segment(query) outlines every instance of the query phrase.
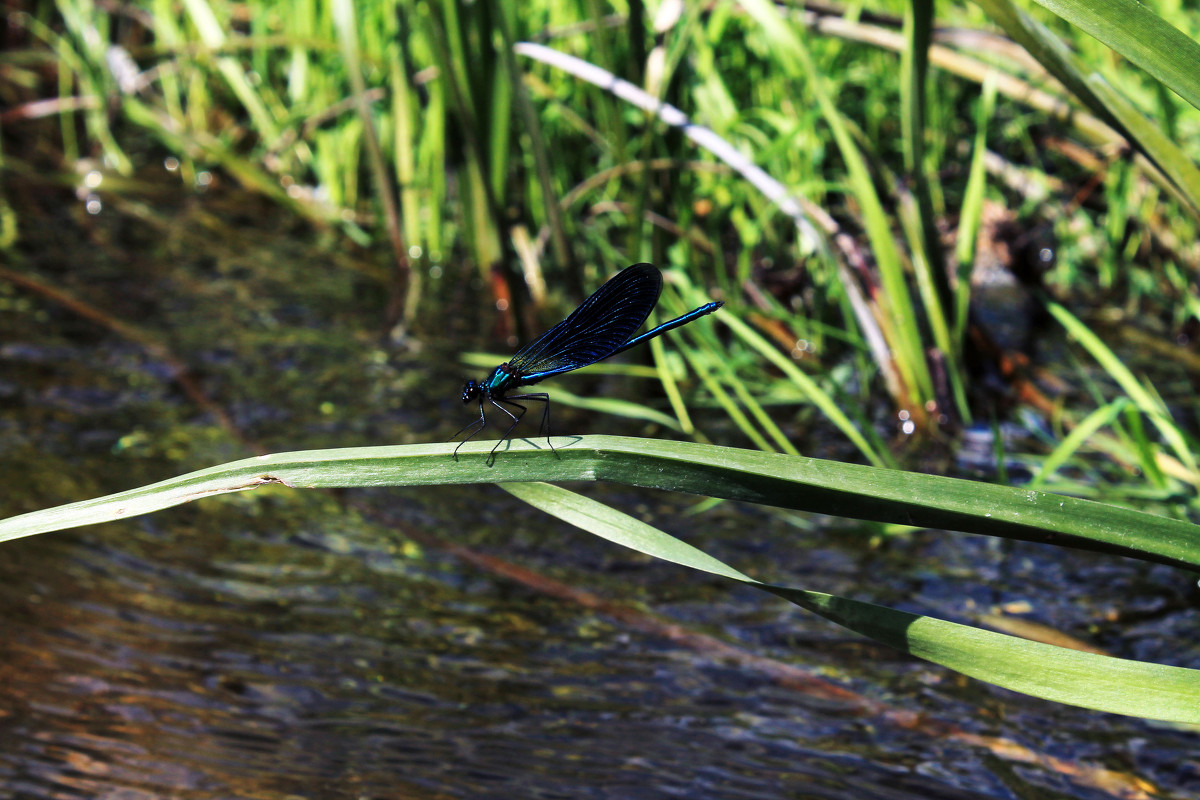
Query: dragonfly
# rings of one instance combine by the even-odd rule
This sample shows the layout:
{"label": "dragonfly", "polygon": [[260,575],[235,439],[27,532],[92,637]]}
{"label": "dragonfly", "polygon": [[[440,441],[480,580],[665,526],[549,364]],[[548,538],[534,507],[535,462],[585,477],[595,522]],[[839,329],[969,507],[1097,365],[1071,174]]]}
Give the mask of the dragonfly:
{"label": "dragonfly", "polygon": [[644,323],[659,299],[663,282],[661,272],[650,263],[638,263],[621,270],[591,295],[566,318],[524,346],[507,361],[494,368],[483,381],[467,380],[462,391],[463,404],[478,402],[479,417],[458,431],[453,438],[471,430],[453,451],[456,460],[459,448],[487,426],[485,407],[489,404],[505,414],[510,424],[490,453],[489,460],[494,458],[496,451],[518,425],[529,407],[519,401],[544,403],[540,433],[545,433],[550,450],[555,451],[549,437],[549,395],[544,392],[509,394],[515,390],[532,385],[552,376],[572,371],[609,358],[719,309],[723,301],[710,302],[637,336],[633,335]]}

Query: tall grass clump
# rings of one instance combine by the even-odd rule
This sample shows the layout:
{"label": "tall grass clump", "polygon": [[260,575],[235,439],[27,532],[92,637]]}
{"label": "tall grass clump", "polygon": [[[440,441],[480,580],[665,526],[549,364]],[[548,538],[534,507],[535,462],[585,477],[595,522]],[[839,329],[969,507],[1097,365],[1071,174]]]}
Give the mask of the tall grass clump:
{"label": "tall grass clump", "polygon": [[[1194,282],[1200,191],[1196,20],[1181,12],[1117,0],[1100,7],[1078,0],[1044,0],[1032,11],[998,0],[961,8],[914,1],[849,14],[753,0],[712,5],[667,2],[607,15],[594,3],[393,0],[376,4],[150,2],[119,19],[82,0],[63,0],[12,15],[30,50],[55,55],[58,109],[63,163],[88,152],[119,173],[135,170],[124,142],[136,127],[182,160],[185,180],[212,169],[381,254],[392,276],[389,324],[421,330],[440,281],[476,275],[516,334],[534,331],[542,304],[568,305],[619,266],[645,259],[671,269],[664,313],[693,304],[696,293],[721,295],[730,305],[720,335],[688,331],[671,334],[683,361],[672,361],[658,343],[651,350],[670,428],[699,437],[684,400],[716,407],[730,422],[727,435],[769,451],[794,452],[808,423],[822,420],[859,458],[890,465],[911,440],[936,445],[972,423],[994,425],[1020,407],[1037,416],[1042,453],[1022,456],[1039,480],[1060,484],[1105,459],[1130,477],[1151,476],[1162,498],[1197,497],[1196,421],[1135,368],[1119,370],[1121,344],[1141,334],[1157,340],[1175,380],[1197,380],[1195,359],[1172,343],[1200,325]],[[998,341],[980,321],[987,309],[976,289],[985,263],[1026,298],[1008,316],[1041,316],[1043,327],[1025,338],[1070,335],[1078,371],[1062,400],[1046,394],[1027,348]]]}

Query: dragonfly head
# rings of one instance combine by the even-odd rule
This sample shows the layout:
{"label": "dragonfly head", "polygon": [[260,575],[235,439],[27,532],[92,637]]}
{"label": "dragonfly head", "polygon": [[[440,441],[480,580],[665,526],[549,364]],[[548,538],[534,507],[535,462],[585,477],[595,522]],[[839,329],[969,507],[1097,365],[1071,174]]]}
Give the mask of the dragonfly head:
{"label": "dragonfly head", "polygon": [[482,384],[473,380],[467,380],[464,385],[462,395],[462,400],[464,404],[469,403],[478,397],[482,392]]}

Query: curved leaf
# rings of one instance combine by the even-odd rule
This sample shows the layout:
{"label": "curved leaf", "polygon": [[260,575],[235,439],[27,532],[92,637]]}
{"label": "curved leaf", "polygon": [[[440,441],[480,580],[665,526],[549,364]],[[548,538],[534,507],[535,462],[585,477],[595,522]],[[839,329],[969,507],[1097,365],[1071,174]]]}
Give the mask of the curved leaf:
{"label": "curved leaf", "polygon": [[1034,0],[1040,5],[1090,34],[1151,74],[1194,106],[1200,109],[1200,77],[1195,66],[1200,63],[1200,45],[1136,0]]}
{"label": "curved leaf", "polygon": [[1200,671],[1083,652],[819,592],[761,583],[668,534],[612,508],[562,488],[542,483],[502,484],[506,491],[547,513],[608,540],[649,555],[763,589],[849,629],[901,651],[950,668],[983,681],[1045,699],[1114,713],[1175,722],[1200,724]]}
{"label": "curved leaf", "polygon": [[125,492],[0,520],[0,541],[141,515],[216,494],[248,490],[273,483],[299,488],[337,488],[534,481],[607,480],[632,485],[711,496],[860,519],[963,531],[1114,553],[1187,568],[1200,567],[1200,527],[1189,523],[1091,501],[1037,491],[803,457],[693,443],[610,436],[556,437],[556,452],[528,440],[511,441],[491,460],[492,442],[469,442],[460,448],[458,461],[450,456],[456,445],[448,443],[306,451],[260,456],[202,470]]}

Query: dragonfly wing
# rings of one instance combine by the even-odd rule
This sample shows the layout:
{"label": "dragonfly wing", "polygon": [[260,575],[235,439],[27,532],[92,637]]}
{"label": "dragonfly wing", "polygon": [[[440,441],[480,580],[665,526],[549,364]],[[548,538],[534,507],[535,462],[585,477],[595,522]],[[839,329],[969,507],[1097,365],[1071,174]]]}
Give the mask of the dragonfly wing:
{"label": "dragonfly wing", "polygon": [[525,346],[508,361],[508,372],[518,378],[520,384],[530,384],[551,375],[576,369],[606,358],[627,342],[635,331],[642,326],[657,302],[662,289],[662,276],[657,268],[647,263],[639,263],[620,271],[589,297],[565,319]]}

